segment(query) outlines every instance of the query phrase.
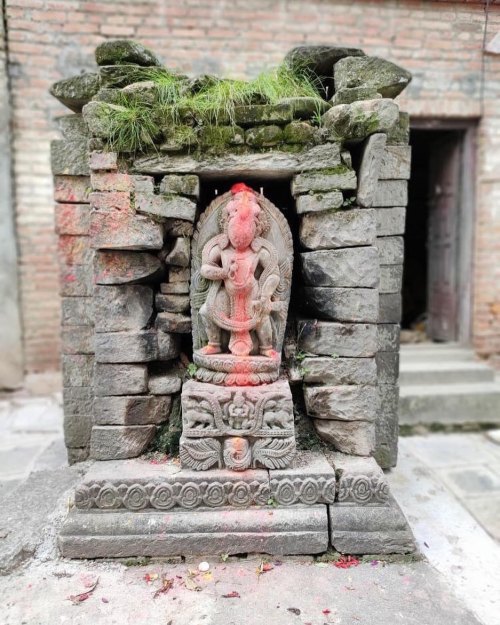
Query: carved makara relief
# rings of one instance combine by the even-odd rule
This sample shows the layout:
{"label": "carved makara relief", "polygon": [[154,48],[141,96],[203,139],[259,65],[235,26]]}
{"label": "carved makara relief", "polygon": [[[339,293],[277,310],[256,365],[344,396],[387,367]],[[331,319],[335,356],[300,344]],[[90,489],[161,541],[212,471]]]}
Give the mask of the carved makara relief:
{"label": "carved makara relief", "polygon": [[292,237],[286,219],[274,205],[245,185],[240,183],[233,186],[232,190],[214,201],[201,217],[193,239],[191,296],[194,346],[194,361],[199,366],[195,376],[201,381],[229,385],[258,385],[276,380],[279,374],[280,356],[290,295],[293,255]]}

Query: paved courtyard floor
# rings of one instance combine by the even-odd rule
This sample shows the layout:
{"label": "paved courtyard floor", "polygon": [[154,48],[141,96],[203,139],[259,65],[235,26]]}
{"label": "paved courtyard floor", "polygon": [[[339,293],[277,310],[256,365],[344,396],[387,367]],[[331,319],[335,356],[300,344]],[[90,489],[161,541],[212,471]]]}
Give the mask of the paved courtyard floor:
{"label": "paved courtyard floor", "polygon": [[[349,569],[337,569],[332,563],[318,562],[310,558],[270,558],[266,571],[259,573],[261,558],[209,560],[209,573],[198,572],[198,560],[179,562],[121,562],[66,561],[57,557],[56,536],[67,510],[69,497],[85,466],[67,468],[62,437],[60,396],[56,393],[46,397],[19,396],[0,400],[0,550],[0,595],[2,599],[0,625],[110,624],[217,625],[267,623],[271,625],[376,624],[435,625],[500,625],[500,446],[498,434],[434,434],[401,438],[399,466],[388,474],[392,490],[408,518],[423,558],[417,562],[404,557],[395,562],[368,561]],[[83,602],[77,600],[80,593],[89,593]]]}

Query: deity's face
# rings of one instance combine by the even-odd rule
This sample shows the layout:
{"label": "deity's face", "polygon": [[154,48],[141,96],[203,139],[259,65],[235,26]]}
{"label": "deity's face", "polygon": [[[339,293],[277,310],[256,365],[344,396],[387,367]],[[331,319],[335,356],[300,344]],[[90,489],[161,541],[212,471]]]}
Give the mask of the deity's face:
{"label": "deity's face", "polygon": [[226,209],[228,216],[228,223],[227,232],[230,243],[236,249],[240,251],[247,249],[255,238],[257,231],[257,219],[261,209],[257,202],[253,193],[244,191],[236,194],[227,205]]}

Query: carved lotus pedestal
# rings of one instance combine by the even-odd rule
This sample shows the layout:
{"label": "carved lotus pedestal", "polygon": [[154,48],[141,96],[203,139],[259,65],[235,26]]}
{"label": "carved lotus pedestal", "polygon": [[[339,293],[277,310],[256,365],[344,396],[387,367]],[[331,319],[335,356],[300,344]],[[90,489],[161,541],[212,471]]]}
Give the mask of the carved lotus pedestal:
{"label": "carved lotus pedestal", "polygon": [[180,444],[180,456],[183,467],[199,471],[217,467],[240,471],[252,468],[282,469],[290,465],[296,453],[292,397],[288,381],[280,379],[274,383],[257,386],[221,386],[193,381],[185,382],[182,392],[182,408],[183,434]]}

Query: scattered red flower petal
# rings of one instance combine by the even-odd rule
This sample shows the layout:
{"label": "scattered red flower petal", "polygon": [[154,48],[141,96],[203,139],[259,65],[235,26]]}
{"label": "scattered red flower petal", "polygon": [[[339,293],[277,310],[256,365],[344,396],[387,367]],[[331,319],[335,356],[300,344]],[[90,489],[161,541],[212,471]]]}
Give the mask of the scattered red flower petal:
{"label": "scattered red flower petal", "polygon": [[358,566],[360,562],[358,559],[353,556],[349,556],[342,555],[339,560],[334,562],[334,566],[337,568],[347,569],[353,567]]}
{"label": "scattered red flower petal", "polygon": [[222,595],[223,598],[240,598],[240,594],[236,591],[232,591],[232,592]]}
{"label": "scattered red flower petal", "polygon": [[326,615],[330,614],[331,612],[332,611],[328,609],[324,609],[323,611],[322,609],[322,613]]}

